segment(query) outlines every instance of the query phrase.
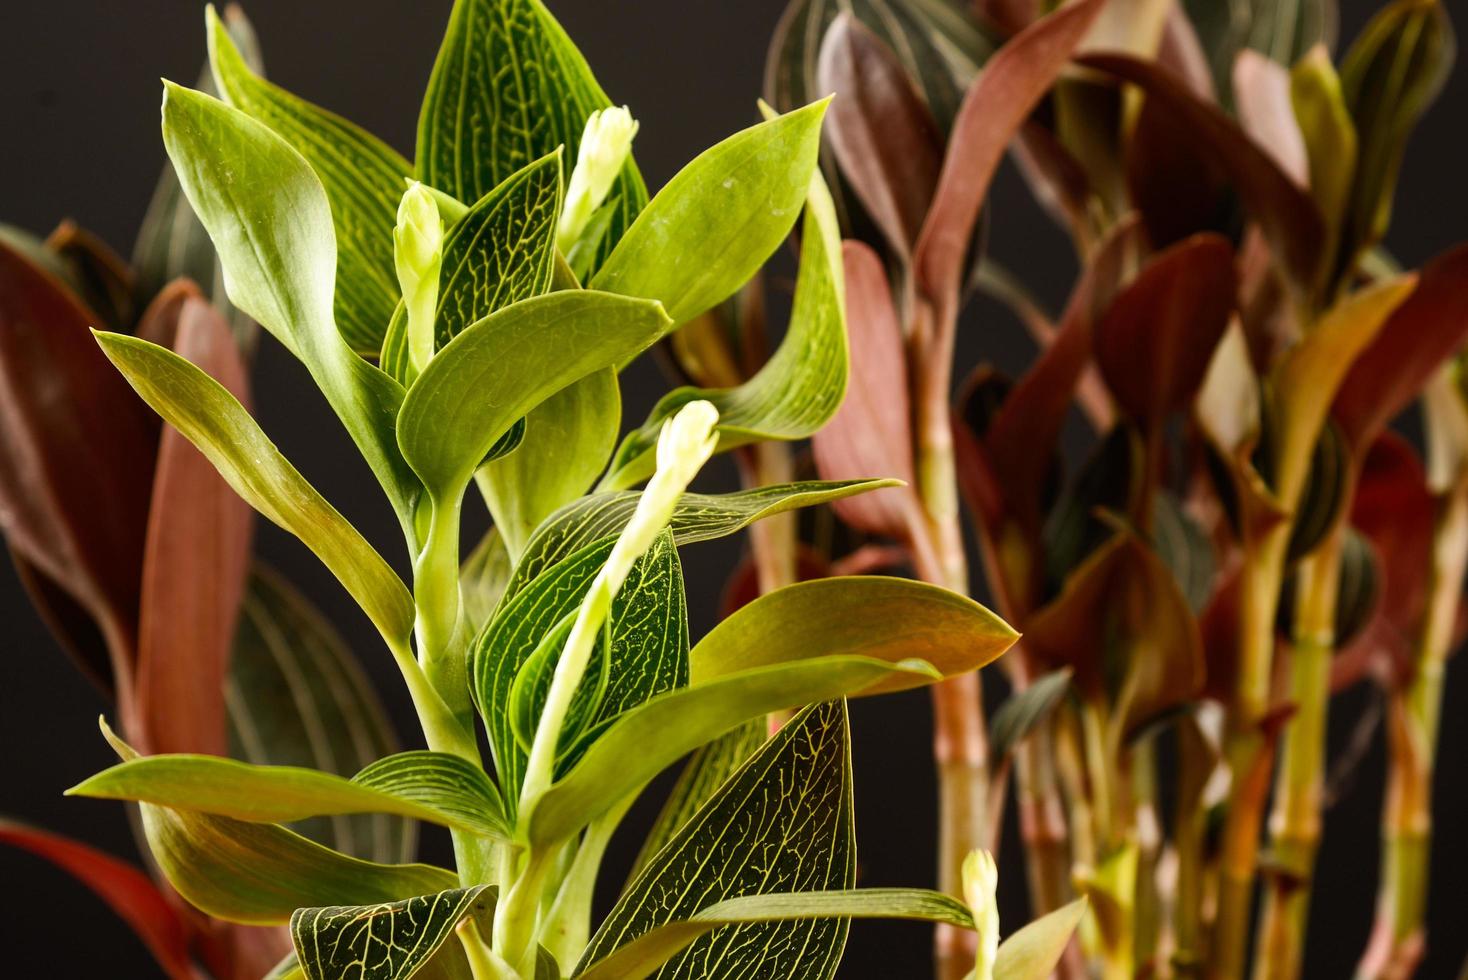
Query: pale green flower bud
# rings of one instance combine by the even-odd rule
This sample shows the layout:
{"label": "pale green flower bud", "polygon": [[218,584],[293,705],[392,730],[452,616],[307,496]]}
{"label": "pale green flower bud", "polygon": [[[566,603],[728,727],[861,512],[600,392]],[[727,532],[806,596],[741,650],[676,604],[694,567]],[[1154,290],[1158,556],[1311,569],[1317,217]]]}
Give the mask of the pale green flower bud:
{"label": "pale green flower bud", "polygon": [[976,850],[969,853],[962,866],[962,884],[965,901],[974,917],[978,939],[978,949],[975,967],[971,976],[976,980],[993,980],[993,972],[998,950],[1000,928],[996,895],[998,880],[997,864],[988,850]]}
{"label": "pale green flower bud", "polygon": [[563,254],[568,254],[595,212],[605,200],[628,156],[639,125],[626,107],[611,107],[591,113],[586,124],[578,152],[577,160],[567,187],[565,202],[558,225],[557,244]]}
{"label": "pale green flower bud", "polygon": [[433,193],[421,183],[413,182],[401,198],[394,235],[394,258],[397,275],[407,311],[410,360],[416,372],[421,372],[434,354],[435,326],[444,233],[442,219]]}

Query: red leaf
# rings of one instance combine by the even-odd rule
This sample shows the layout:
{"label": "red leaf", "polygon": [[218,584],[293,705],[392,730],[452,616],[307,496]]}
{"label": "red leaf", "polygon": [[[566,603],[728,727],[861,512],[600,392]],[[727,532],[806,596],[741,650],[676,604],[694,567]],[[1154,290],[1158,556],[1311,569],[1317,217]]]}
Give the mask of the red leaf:
{"label": "red leaf", "polygon": [[1150,103],[1166,113],[1179,138],[1194,145],[1226,173],[1255,221],[1259,223],[1296,283],[1312,283],[1324,235],[1322,219],[1312,199],[1281,170],[1275,162],[1218,109],[1190,94],[1169,71],[1145,61],[1119,54],[1095,54],[1076,59],[1083,64],[1143,88]]}
{"label": "red leaf", "polygon": [[924,223],[942,165],[943,137],[934,118],[899,61],[886,44],[847,12],[842,12],[830,26],[821,47],[817,73],[819,90],[837,94],[828,112],[826,133],[845,177],[898,256],[907,257]]}
{"label": "red leaf", "polygon": [[1233,310],[1236,285],[1232,250],[1225,238],[1202,233],[1156,255],[1114,301],[1096,326],[1096,357],[1101,373],[1122,408],[1145,427],[1159,425],[1167,414],[1185,408],[1202,381]]}
{"label": "red leaf", "polygon": [[0,819],[0,841],[45,859],[68,873],[91,890],[131,927],[172,980],[195,980],[198,976],[191,963],[187,927],[163,893],[143,872],[118,859],[79,842],[5,819]]}
{"label": "red leaf", "polygon": [[74,596],[108,637],[118,689],[126,688],[131,665],[140,585],[139,572],[156,445],[157,421],[104,356],[88,330],[102,321],[54,278],[7,245],[0,242],[0,519],[13,547],[48,578]]}
{"label": "red leaf", "polygon": [[851,366],[846,396],[834,417],[813,438],[813,454],[822,479],[837,480],[889,477],[905,480],[909,486],[888,488],[834,502],[832,506],[847,524],[866,532],[905,540],[915,506],[910,398],[902,333],[881,259],[867,246],[854,240],[842,243]]}
{"label": "red leaf", "polygon": [[1459,245],[1434,259],[1423,268],[1416,289],[1393,313],[1364,352],[1354,362],[1337,395],[1332,412],[1352,448],[1371,446],[1378,432],[1414,400],[1439,367],[1461,347],[1468,334],[1468,245]]}
{"label": "red leaf", "polygon": [[939,183],[915,250],[914,264],[916,279],[929,298],[945,310],[956,305],[965,270],[965,259],[983,200],[1007,146],[1056,79],[1104,5],[1104,0],[1078,0],[1025,28],[993,56],[968,91],[955,119]]}
{"label": "red leaf", "polygon": [[[138,712],[150,751],[228,754],[223,689],[249,562],[252,512],[197,449],[171,427],[165,428],[160,444],[143,568],[137,674]],[[148,318],[174,336],[174,351],[199,366],[243,401],[248,401],[246,371],[227,323],[191,284],[182,297],[176,288],[163,292],[156,304],[176,314],[171,329],[161,315]]]}

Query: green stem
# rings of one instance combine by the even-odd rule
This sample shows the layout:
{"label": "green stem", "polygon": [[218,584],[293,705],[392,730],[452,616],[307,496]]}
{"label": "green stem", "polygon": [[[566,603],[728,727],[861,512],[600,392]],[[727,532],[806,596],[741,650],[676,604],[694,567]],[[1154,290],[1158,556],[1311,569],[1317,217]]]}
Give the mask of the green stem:
{"label": "green stem", "polygon": [[473,918],[466,918],[456,928],[456,934],[465,952],[472,980],[520,980],[519,974],[501,958],[485,943]]}
{"label": "green stem", "polygon": [[595,820],[588,828],[576,850],[574,858],[540,930],[539,943],[550,952],[568,975],[585,950],[589,941],[592,909],[596,880],[607,846],[626,812],[637,797],[633,794],[617,807]]}
{"label": "green stem", "polygon": [[1372,940],[1357,975],[1365,980],[1381,980],[1412,975],[1425,949],[1425,910],[1429,880],[1432,824],[1432,791],[1446,662],[1452,647],[1453,635],[1468,562],[1468,489],[1461,484],[1450,490],[1442,506],[1435,530],[1428,604],[1415,646],[1410,678],[1404,688],[1392,692],[1389,707],[1389,753],[1387,794],[1382,823],[1383,852],[1380,896]]}
{"label": "green stem", "polygon": [[1341,554],[1341,531],[1337,528],[1299,568],[1289,679],[1289,697],[1297,709],[1282,740],[1273,811],[1271,818],[1271,852],[1278,867],[1268,880],[1253,973],[1258,980],[1291,980],[1301,974],[1311,883],[1321,829],[1331,659],[1334,651]]}

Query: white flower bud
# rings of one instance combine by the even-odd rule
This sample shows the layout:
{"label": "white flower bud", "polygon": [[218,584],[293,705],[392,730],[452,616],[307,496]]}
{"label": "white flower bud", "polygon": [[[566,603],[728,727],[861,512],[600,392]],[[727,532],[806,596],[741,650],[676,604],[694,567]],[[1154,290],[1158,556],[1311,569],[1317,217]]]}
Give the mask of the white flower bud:
{"label": "white flower bud", "polygon": [[993,971],[998,949],[1000,928],[996,896],[998,880],[997,864],[988,850],[976,850],[969,853],[962,866],[962,884],[965,901],[974,917],[978,939],[978,949],[975,968],[971,976],[976,980],[993,980]]}
{"label": "white flower bud", "polygon": [[563,253],[569,253],[595,212],[605,200],[628,156],[639,125],[626,107],[610,107],[592,113],[587,121],[579,148],[577,160],[568,184],[557,235],[557,245]]}
{"label": "white flower bud", "polygon": [[394,235],[394,258],[397,275],[407,311],[410,360],[415,370],[421,372],[434,354],[434,334],[444,233],[442,219],[433,193],[421,183],[413,182],[401,198]]}

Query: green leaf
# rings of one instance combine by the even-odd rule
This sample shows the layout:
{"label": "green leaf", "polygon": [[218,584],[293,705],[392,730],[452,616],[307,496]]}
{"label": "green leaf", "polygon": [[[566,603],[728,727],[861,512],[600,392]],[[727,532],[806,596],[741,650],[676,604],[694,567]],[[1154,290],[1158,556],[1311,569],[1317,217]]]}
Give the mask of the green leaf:
{"label": "green leaf", "polygon": [[[646,937],[723,900],[764,893],[842,889],[854,886],[856,867],[848,719],[844,703],[834,702],[808,707],[788,723],[733,775],[628,886],[589,944],[573,977],[645,977],[704,929],[668,947]],[[676,958],[659,974],[665,980],[702,977],[714,973],[812,980],[834,976],[848,930],[844,920],[806,920],[773,925],[751,924],[716,932]],[[639,940],[652,951],[640,953],[632,948]]]}
{"label": "green leaf", "polygon": [[[799,923],[808,929],[826,919],[902,919],[973,928],[973,920],[963,903],[936,891],[902,888],[865,889],[759,894],[726,900],[696,912],[689,918],[671,921],[643,934],[575,976],[579,980],[640,980],[658,971],[659,977],[703,976],[707,973],[691,973],[690,960],[704,962],[715,954],[701,949],[678,955],[685,947],[713,931],[727,926],[729,936],[741,929],[753,933],[763,923],[765,931],[775,932],[770,923]],[[769,947],[792,942],[784,934],[767,939],[762,935],[739,936],[745,946],[719,958],[719,967],[743,968],[751,959],[762,965],[778,956]],[[823,959],[812,961],[816,954],[807,945],[791,973],[779,975],[794,978],[834,976],[836,963]],[[677,955],[676,965],[658,970]]]}
{"label": "green leaf", "polygon": [[664,333],[670,321],[659,303],[584,290],[559,292],[524,300],[496,312],[463,331],[431,360],[404,400],[398,420],[398,438],[403,454],[436,501],[457,500],[473,474],[499,439],[526,413],[561,389],[587,375],[629,359]]}
{"label": "green leaf", "polygon": [[918,660],[893,664],[862,657],[832,655],[745,671],[669,692],[623,714],[587,751],[575,767],[544,794],[526,822],[532,846],[545,846],[564,840],[644,784],[673,761],[748,720],[791,707],[865,693],[877,686],[905,687],[938,680],[939,672]]}
{"label": "green leaf", "polygon": [[1186,511],[1175,495],[1161,490],[1154,499],[1151,534],[1154,549],[1171,570],[1184,596],[1195,613],[1201,612],[1212,596],[1217,567],[1212,540],[1204,529]]}
{"label": "green leaf", "polygon": [[1183,6],[1212,65],[1217,89],[1226,105],[1231,97],[1233,70],[1239,52],[1245,48],[1256,50],[1285,66],[1291,66],[1316,44],[1331,43],[1335,19],[1334,0],[1240,0],[1221,4],[1213,0],[1183,0]]}
{"label": "green leaf", "polygon": [[360,354],[376,356],[400,292],[393,265],[393,230],[405,180],[412,172],[412,165],[384,143],[343,118],[303,100],[253,73],[211,6],[207,14],[211,63],[216,81],[228,102],[275,132],[305,158],[321,182],[329,202],[338,248],[334,311],[336,323],[347,343]]}
{"label": "green leaf", "polygon": [[1456,40],[1445,8],[1438,0],[1397,0],[1383,8],[1366,27],[1345,56],[1340,69],[1342,92],[1358,133],[1360,156],[1339,259],[1342,275],[1349,272],[1363,253],[1382,239],[1390,223],[1392,206],[1406,145],[1419,120],[1441,92],[1455,58]]}
{"label": "green leaf", "polygon": [[668,182],[629,229],[590,284],[595,289],[661,300],[675,324],[683,323],[729,297],[755,273],[792,229],[815,172],[822,120],[827,102],[823,100],[737,133],[699,155]]}
{"label": "green leaf", "polygon": [[523,449],[492,460],[481,473],[481,484],[496,525],[515,556],[522,554],[532,531],[556,510],[584,494],[604,470],[616,444],[621,418],[621,395],[615,370],[607,368],[588,375],[551,396],[527,414]]}
{"label": "green leaf", "polygon": [[243,407],[227,390],[185,359],[146,341],[117,334],[97,333],[98,343],[143,399],[209,458],[237,493],[268,518],[300,539],[325,563],[387,639],[396,642],[408,638],[415,618],[412,600],[399,578],[363,537],[284,458]]}
{"label": "green leaf", "polygon": [[[435,322],[435,349],[441,349],[466,328],[509,304],[548,292],[555,264],[555,234],[562,193],[560,155],[554,152],[513,173],[478,200],[450,229],[443,244],[438,305]],[[397,304],[382,352],[382,368],[407,387],[417,377],[407,353],[405,306]]]}
{"label": "green leaf", "polygon": [[[398,751],[392,722],[355,657],[324,616],[278,574],[258,563],[253,569],[240,613],[225,691],[229,717],[231,756],[259,765],[297,765],[349,777],[369,763]],[[356,856],[377,861],[403,861],[415,848],[414,824],[386,814],[324,817],[299,824],[292,828],[315,841]]]}
{"label": "green leaf", "polygon": [[645,836],[631,873],[632,878],[640,873],[723,784],[768,738],[768,723],[766,719],[753,719],[699,748],[689,759],[652,827]]}
{"label": "green leaf", "polygon": [[990,740],[989,751],[991,768],[996,769],[1003,764],[1009,755],[1035,728],[1047,718],[1064,697],[1070,688],[1071,670],[1063,669],[1046,674],[1030,683],[1025,689],[1014,694],[995,712],[990,723]]}
{"label": "green leaf", "polygon": [[[579,51],[539,0],[456,0],[420,112],[417,139],[418,177],[426,183],[463,201],[477,201],[519,169],[564,146],[567,162],[575,161],[586,122],[592,112],[611,105]],[[635,163],[629,157],[608,198],[610,224],[591,267],[598,267],[648,200]]]}
{"label": "green leaf", "polygon": [[1083,898],[1072,902],[1032,922],[1013,934],[1000,945],[994,967],[994,980],[1044,980],[1051,975],[1087,907],[1087,900]]}
{"label": "green leaf", "polygon": [[[420,864],[379,864],[348,857],[275,825],[249,823],[187,810],[143,804],[140,808],[144,833],[155,862],[179,894],[201,911],[226,921],[270,926],[286,922],[295,909],[322,905],[394,901],[453,888],[458,883],[452,872]],[[103,733],[125,763],[139,758],[136,752],[102,723]]]}
{"label": "green leaf", "polygon": [[[945,678],[975,670],[997,658],[1015,642],[1019,635],[998,617],[974,601],[943,588],[907,579],[871,575],[818,579],[782,588],[759,597],[722,621],[697,644],[690,655],[691,683],[700,685],[758,668],[841,655],[897,664],[919,660]],[[889,682],[860,692],[874,694],[928,683],[917,675],[895,675]]]}
{"label": "green leaf", "polygon": [[[803,439],[820,429],[837,411],[846,392],[848,365],[841,238],[830,196],[818,174],[811,181],[801,239],[801,257],[789,328],[778,349],[753,377],[736,387],[724,389],[681,387],[661,399],[641,428],[628,435],[619,448],[608,484],[626,487],[652,475],[657,441],[663,422],[692,400],[708,400],[718,409],[719,451],[724,451],[756,441]],[[649,208],[649,215],[658,207],[656,200]]]}
{"label": "green leaf", "polygon": [[409,533],[420,487],[398,452],[393,422],[403,397],[401,385],[355,354],[337,330],[333,313],[337,249],[327,194],[308,162],[270,129],[240,111],[199,93],[166,83],[163,110],[164,140],[187,196],[219,252],[231,301],[279,339],[307,368],[388,495],[405,530]]}
{"label": "green leaf", "polygon": [[[774,485],[719,495],[685,492],[679,499],[670,523],[677,545],[709,540],[737,533],[760,519],[804,507],[812,506],[897,484],[889,480],[855,480],[847,481],[812,481]],[[531,537],[504,593],[507,601],[548,568],[588,544],[620,532],[629,521],[641,496],[640,491],[604,492],[572,502],[544,520]]]}
{"label": "green leaf", "polygon": [[259,766],[213,756],[180,754],[147,756],[111,767],[67,791],[67,795],[138,801],[193,810],[253,823],[288,823],[323,814],[379,812],[417,818],[488,837],[508,838],[498,793],[483,771],[464,760],[441,753],[418,751],[404,753],[375,762],[352,780],[316,770],[285,766]]}
{"label": "green leaf", "polygon": [[482,885],[373,906],[352,906],[298,909],[290,919],[291,934],[301,968],[308,980],[408,980],[430,961],[461,921],[494,905],[494,890]]}
{"label": "green leaf", "polygon": [[1325,48],[1317,47],[1309,51],[1292,69],[1290,91],[1292,109],[1307,151],[1310,192],[1324,220],[1326,248],[1319,264],[1319,273],[1323,280],[1334,271],[1341,230],[1348,215],[1357,166],[1359,142],[1355,124],[1346,105],[1339,78]]}
{"label": "green leaf", "polygon": [[[546,648],[543,640],[572,618],[615,543],[615,536],[597,541],[552,567],[500,608],[470,652],[470,683],[489,734],[497,772],[508,797],[516,799],[528,754],[525,742],[532,738],[563,642]],[[611,641],[610,654],[601,639],[593,662],[601,668],[588,671],[571,713],[580,714],[582,739],[562,737],[558,770],[563,772],[579,757],[586,743],[604,730],[619,714],[665,692],[688,684],[688,631],[681,568],[671,534],[665,532],[651,549],[637,561],[613,603],[608,619]],[[522,720],[518,739],[514,724],[518,714]],[[543,647],[544,659],[532,656]]]}

